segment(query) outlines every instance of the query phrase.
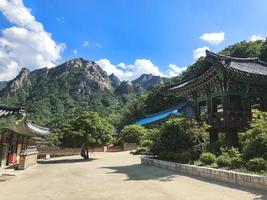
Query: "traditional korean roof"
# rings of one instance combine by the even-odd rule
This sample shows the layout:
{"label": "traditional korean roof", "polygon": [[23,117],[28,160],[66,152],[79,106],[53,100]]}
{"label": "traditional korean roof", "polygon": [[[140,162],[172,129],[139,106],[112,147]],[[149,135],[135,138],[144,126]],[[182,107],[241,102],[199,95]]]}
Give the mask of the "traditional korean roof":
{"label": "traditional korean roof", "polygon": [[21,107],[9,107],[5,105],[0,105],[0,118],[6,117],[11,115],[15,115],[20,113],[24,111],[23,110]]}
{"label": "traditional korean roof", "polygon": [[206,51],[206,57],[202,68],[194,77],[184,81],[169,89],[170,90],[186,90],[196,86],[208,84],[217,73],[218,70],[223,70],[226,74],[235,78],[239,77],[240,79],[251,80],[257,80],[257,82],[267,82],[267,63],[261,61],[257,58],[238,58],[226,56],[219,55],[209,51]]}
{"label": "traditional korean roof", "polygon": [[20,135],[23,135],[31,137],[42,137],[46,136],[51,133],[50,132],[48,128],[41,127],[31,123],[32,122],[27,121],[25,113],[22,118],[22,119],[16,121],[11,124],[10,127],[7,128],[7,130],[14,132]]}
{"label": "traditional korean roof", "polygon": [[37,125],[36,125],[31,122],[27,120],[26,114],[22,108],[20,107],[9,107],[5,105],[0,105],[0,118],[9,117],[7,116],[13,115],[17,115],[22,116],[22,118],[8,125],[8,127],[1,129],[3,131],[14,132],[20,135],[23,135],[31,137],[42,137],[47,136],[50,132],[48,128],[41,127]]}
{"label": "traditional korean roof", "polygon": [[171,116],[172,115],[181,115],[181,109],[185,106],[186,106],[188,102],[186,101],[187,102],[183,102],[177,106],[174,107],[160,112],[149,115],[146,115],[145,118],[142,119],[136,122],[137,125],[147,125],[161,121]]}

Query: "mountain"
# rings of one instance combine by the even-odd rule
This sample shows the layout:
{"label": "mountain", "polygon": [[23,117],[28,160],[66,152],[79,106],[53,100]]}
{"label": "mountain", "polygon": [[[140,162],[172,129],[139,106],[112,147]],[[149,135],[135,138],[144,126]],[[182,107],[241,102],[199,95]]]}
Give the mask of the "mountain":
{"label": "mountain", "polygon": [[22,68],[21,72],[12,80],[6,83],[5,85],[0,92],[0,97],[4,97],[2,96],[9,97],[13,97],[17,95],[18,95],[19,92],[23,92],[30,87],[31,83],[29,79],[29,77],[30,71],[26,68]]}
{"label": "mountain", "polygon": [[120,79],[113,73],[110,75],[109,76],[109,80],[113,88],[114,87],[115,88],[119,86],[121,83]]}
{"label": "mountain", "polygon": [[42,125],[54,126],[52,123],[58,119],[63,118],[69,112],[79,112],[85,110],[95,111],[100,113],[105,116],[122,109],[128,98],[134,98],[134,95],[144,91],[153,84],[157,84],[161,82],[161,78],[150,75],[143,75],[139,78],[133,81],[120,81],[118,77],[113,74],[109,75],[95,62],[82,59],[83,58],[76,58],[52,68],[42,68],[31,72],[27,69],[23,68],[16,78],[6,83],[0,91],[0,103],[11,104],[15,104],[24,106],[28,113],[31,120]]}
{"label": "mountain", "polygon": [[135,90],[134,86],[131,81],[122,81],[120,85],[115,89],[115,94],[117,95],[121,95],[119,96],[132,93],[136,92],[135,91]]}
{"label": "mountain", "polygon": [[151,74],[144,74],[142,75],[138,78],[132,81],[133,85],[137,86],[141,86],[142,88],[147,89],[151,87],[159,84],[163,84],[167,79],[167,78],[159,76],[155,76]]}

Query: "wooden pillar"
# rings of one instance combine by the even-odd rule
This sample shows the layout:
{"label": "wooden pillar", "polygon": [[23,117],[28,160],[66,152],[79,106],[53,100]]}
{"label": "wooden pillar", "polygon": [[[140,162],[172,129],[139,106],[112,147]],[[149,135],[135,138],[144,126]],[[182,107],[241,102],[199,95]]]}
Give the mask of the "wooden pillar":
{"label": "wooden pillar", "polygon": [[225,133],[226,135],[226,141],[229,146],[237,147],[239,146],[238,135],[237,131],[233,129],[227,129]]}
{"label": "wooden pillar", "polygon": [[3,145],[3,136],[4,135],[0,134],[0,168],[2,163],[2,159]]}
{"label": "wooden pillar", "polygon": [[222,101],[223,111],[226,112],[224,111],[229,111],[230,107],[230,99],[229,95],[225,96],[222,96]]}
{"label": "wooden pillar", "polygon": [[262,100],[262,107],[263,111],[267,112],[267,98],[265,97],[263,97]]}
{"label": "wooden pillar", "polygon": [[210,144],[214,144],[213,143],[219,140],[218,130],[212,129],[209,131],[209,136]]}

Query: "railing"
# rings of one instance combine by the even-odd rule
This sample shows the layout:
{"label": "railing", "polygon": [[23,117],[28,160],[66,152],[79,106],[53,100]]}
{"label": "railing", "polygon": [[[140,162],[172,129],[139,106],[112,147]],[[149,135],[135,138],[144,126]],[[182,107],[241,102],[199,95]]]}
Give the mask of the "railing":
{"label": "railing", "polygon": [[208,114],[203,114],[199,117],[201,121],[205,121],[209,124],[215,128],[222,128],[226,127],[233,128],[244,128],[244,126],[246,126],[251,119],[252,116],[250,112],[246,112],[230,111],[225,111],[216,113]]}

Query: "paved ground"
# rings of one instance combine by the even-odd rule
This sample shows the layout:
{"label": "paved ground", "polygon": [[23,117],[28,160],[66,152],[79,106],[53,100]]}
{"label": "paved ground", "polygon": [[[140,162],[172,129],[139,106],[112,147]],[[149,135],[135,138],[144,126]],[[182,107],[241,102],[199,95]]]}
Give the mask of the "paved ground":
{"label": "paved ground", "polygon": [[110,200],[178,200],[199,200],[203,199],[207,200],[228,199],[240,200],[251,199],[267,199],[267,194],[260,191],[251,190],[247,191],[241,188],[236,188],[232,186],[189,177],[162,169],[149,166],[140,165],[140,160],[138,156],[133,156],[126,152],[120,153],[97,153],[93,154],[94,160],[90,161],[81,160],[79,156],[71,157],[66,157],[49,161],[32,167],[25,171],[19,172],[15,178],[5,182],[0,182],[0,200],[15,200],[19,199],[36,200]]}

